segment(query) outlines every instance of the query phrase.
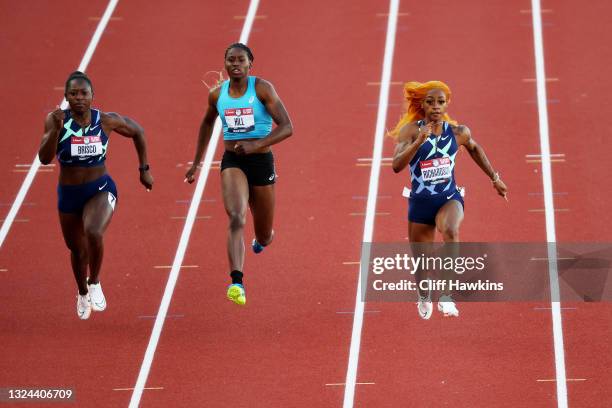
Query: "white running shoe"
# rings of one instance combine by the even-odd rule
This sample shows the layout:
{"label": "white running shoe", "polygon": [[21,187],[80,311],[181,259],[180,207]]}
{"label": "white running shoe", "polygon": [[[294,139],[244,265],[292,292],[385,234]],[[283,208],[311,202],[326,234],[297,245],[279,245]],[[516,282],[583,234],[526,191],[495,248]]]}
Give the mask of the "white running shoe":
{"label": "white running shoe", "polygon": [[79,294],[77,296],[77,314],[80,319],[84,320],[88,319],[91,313],[92,309],[91,301],[89,293],[83,296]]}
{"label": "white running shoe", "polygon": [[430,319],[431,316],[433,311],[433,306],[430,297],[423,297],[419,296],[417,304],[418,313],[421,318],[426,320]]}
{"label": "white running shoe", "polygon": [[444,295],[439,298],[438,306],[438,310],[443,313],[445,317],[459,317],[459,312],[451,296]]}
{"label": "white running shoe", "polygon": [[96,284],[89,284],[88,287],[91,303],[92,310],[95,311],[100,312],[105,310],[107,305],[100,283]]}

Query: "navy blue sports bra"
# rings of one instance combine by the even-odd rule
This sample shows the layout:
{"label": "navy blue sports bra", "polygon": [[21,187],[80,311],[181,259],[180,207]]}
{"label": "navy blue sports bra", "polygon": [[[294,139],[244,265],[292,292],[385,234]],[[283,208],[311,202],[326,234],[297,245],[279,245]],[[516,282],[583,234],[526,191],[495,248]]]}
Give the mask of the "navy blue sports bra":
{"label": "navy blue sports bra", "polygon": [[99,110],[91,109],[91,124],[83,129],[71,116],[70,109],[64,111],[65,115],[63,128],[60,133],[57,149],[57,158],[61,166],[84,167],[92,167],[104,165],[108,144],[108,137],[103,130],[101,124],[101,114]]}

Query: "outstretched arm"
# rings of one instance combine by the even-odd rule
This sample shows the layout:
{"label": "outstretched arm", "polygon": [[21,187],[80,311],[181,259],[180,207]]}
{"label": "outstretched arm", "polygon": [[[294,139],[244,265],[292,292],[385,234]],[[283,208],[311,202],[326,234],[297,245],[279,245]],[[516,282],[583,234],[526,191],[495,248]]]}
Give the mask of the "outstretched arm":
{"label": "outstretched arm", "polygon": [[236,154],[249,154],[261,148],[273,145],[282,141],[292,135],[293,131],[293,127],[288,114],[282,102],[271,83],[262,79],[257,78],[256,89],[257,96],[264,105],[266,109],[274,121],[276,126],[267,136],[261,139],[253,141],[238,141],[235,147]]}
{"label": "outstretched arm", "polygon": [[466,126],[460,125],[453,129],[459,145],[464,146],[474,161],[490,179],[494,187],[498,194],[507,200],[507,187],[500,177],[498,172],[494,170],[483,149],[472,137],[469,128]]}
{"label": "outstretched arm", "polygon": [[46,118],[43,138],[39,150],[39,158],[42,164],[49,164],[53,159],[56,154],[59,135],[62,128],[65,115],[63,111],[59,107],[54,111],[49,113]]}
{"label": "outstretched arm", "polygon": [[185,182],[193,183],[195,179],[195,174],[202,159],[203,154],[208,146],[218,114],[216,107],[219,94],[219,88],[213,88],[209,94],[208,101],[208,107],[201,124],[199,130],[198,138],[195,157],[192,165],[187,172],[185,176]]}
{"label": "outstretched arm", "polygon": [[116,113],[107,113],[102,116],[103,126],[124,136],[132,139],[138,156],[140,176],[140,182],[145,186],[147,190],[151,190],[153,185],[153,178],[148,168],[146,141],[143,128],[136,122],[130,118]]}

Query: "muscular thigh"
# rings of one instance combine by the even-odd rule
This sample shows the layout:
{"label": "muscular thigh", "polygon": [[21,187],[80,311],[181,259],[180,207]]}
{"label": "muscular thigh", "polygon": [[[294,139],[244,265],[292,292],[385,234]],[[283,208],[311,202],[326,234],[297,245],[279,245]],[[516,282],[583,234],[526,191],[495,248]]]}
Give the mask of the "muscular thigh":
{"label": "muscular thigh", "polygon": [[116,198],[113,194],[107,191],[96,194],[85,205],[83,212],[83,225],[85,231],[95,231],[101,233],[105,231],[112,218],[115,206]]}
{"label": "muscular thigh", "polygon": [[222,193],[225,208],[227,213],[230,214],[238,212],[242,214],[246,213],[249,197],[249,188],[246,176],[241,169],[232,167],[224,169],[221,173]]}
{"label": "muscular thigh", "polygon": [[464,216],[463,208],[462,204],[458,201],[453,199],[448,201],[441,207],[436,216],[436,226],[439,231],[442,232],[447,229],[451,229],[458,230],[460,226]]}
{"label": "muscular thigh", "polygon": [[254,224],[257,231],[269,231],[272,229],[274,213],[275,199],[275,188],[273,183],[269,185],[261,186],[250,186],[250,196],[249,203],[254,220]]}

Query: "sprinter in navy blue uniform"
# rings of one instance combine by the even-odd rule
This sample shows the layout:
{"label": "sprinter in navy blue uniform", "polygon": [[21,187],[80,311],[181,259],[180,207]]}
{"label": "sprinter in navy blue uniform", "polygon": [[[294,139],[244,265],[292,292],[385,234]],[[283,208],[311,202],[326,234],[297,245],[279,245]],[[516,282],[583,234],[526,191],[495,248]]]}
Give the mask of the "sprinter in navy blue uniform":
{"label": "sprinter in navy blue uniform", "polygon": [[[270,146],[282,141],[291,135],[293,131],[289,115],[271,83],[259,77],[248,76],[254,60],[253,52],[245,44],[235,43],[226,48],[224,66],[230,78],[209,92],[208,107],[200,127],[196,153],[192,166],[186,174],[185,181],[192,183],[199,164],[210,140],[216,118],[220,116],[223,125],[224,153],[221,165],[221,184],[224,204],[229,220],[227,248],[232,281],[227,290],[227,297],[236,304],[245,305],[246,299],[243,283],[243,269],[245,253],[243,233],[246,220],[246,211],[249,206],[253,217],[255,236],[251,245],[254,252],[259,253],[273,241],[273,220],[275,196],[274,189],[276,178],[273,155]],[[272,122],[277,125],[273,129]]]}
{"label": "sprinter in navy blue uniform", "polygon": [[106,301],[99,280],[99,275],[103,257],[103,235],[111,220],[118,198],[115,183],[107,173],[105,165],[110,133],[114,131],[133,140],[138,155],[140,180],[147,190],[152,190],[153,181],[147,160],[144,130],[133,120],[115,113],[105,113],[91,107],[93,96],[93,88],[90,79],[83,72],[75,71],[66,79],[65,96],[70,108],[65,110],[58,109],[48,114],[45,123],[45,131],[38,155],[42,164],[49,164],[56,155],[60,166],[58,190],[58,205],[60,222],[65,242],[71,253],[71,264],[78,288],[77,303],[77,314],[80,319],[87,319],[92,311],[103,311],[106,307]]}
{"label": "sprinter in navy blue uniform", "polygon": [[[399,172],[409,165],[411,180],[411,187],[409,197],[408,230],[410,242],[417,243],[433,242],[436,229],[441,233],[444,242],[459,242],[459,229],[464,216],[464,203],[461,192],[456,186],[454,173],[455,161],[459,146],[464,146],[474,161],[490,179],[493,187],[499,195],[507,199],[507,187],[493,168],[481,146],[474,140],[468,127],[457,123],[448,117],[447,108],[452,93],[446,84],[440,81],[431,81],[426,83],[410,82],[405,84],[404,93],[407,104],[407,111],[391,134],[397,141],[392,164],[394,172]],[[439,298],[438,309],[446,316],[458,316],[459,312],[448,292]],[[432,306],[429,294],[420,293],[417,305],[419,314],[423,319],[429,319],[432,312]]]}

